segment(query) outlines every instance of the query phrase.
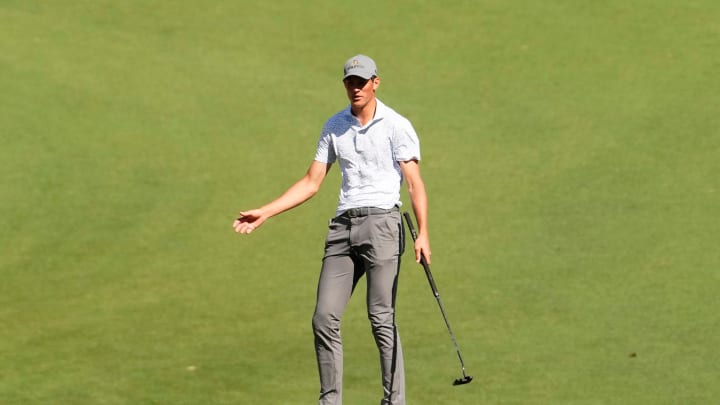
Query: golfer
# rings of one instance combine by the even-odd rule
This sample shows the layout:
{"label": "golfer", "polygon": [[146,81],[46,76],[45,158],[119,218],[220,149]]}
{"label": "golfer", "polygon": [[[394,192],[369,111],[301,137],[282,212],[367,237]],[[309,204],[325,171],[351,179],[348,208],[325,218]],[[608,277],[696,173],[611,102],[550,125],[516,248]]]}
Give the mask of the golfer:
{"label": "golfer", "polygon": [[342,403],[343,354],[340,333],[340,320],[357,283],[365,274],[367,283],[367,312],[374,338],[380,353],[383,393],[381,404],[405,404],[405,387],[402,348],[395,318],[396,298],[400,260],[404,247],[404,230],[399,209],[401,184],[406,183],[418,226],[418,235],[414,246],[416,262],[423,255],[430,261],[427,217],[428,205],[425,187],[419,169],[420,151],[418,138],[410,122],[375,97],[381,82],[375,63],[369,56],[355,55],[345,62],[343,82],[350,105],[330,118],[324,126],[320,135],[314,159],[305,175],[278,198],[257,209],[242,211],[233,224],[236,233],[248,234],[258,229],[267,219],[299,205],[315,195],[333,163],[337,162],[341,170],[342,182],[336,214],[330,221],[317,291],[317,300],[312,323],[320,380],[319,405],[338,405]]}

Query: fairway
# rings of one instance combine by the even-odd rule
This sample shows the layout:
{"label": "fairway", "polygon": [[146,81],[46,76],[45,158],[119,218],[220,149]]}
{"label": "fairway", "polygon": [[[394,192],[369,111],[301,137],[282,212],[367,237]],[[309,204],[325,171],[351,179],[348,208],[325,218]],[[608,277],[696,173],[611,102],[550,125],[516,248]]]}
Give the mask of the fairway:
{"label": "fairway", "polygon": [[[0,400],[0,404],[265,404],[316,404],[319,387],[310,325],[327,222],[335,210],[340,179],[337,166],[313,200],[268,222],[253,235],[235,235],[230,225],[238,213],[275,198],[306,172],[324,120],[348,104],[341,81],[342,63],[357,52],[373,56],[383,80],[377,96],[413,122],[423,147],[421,167],[429,195],[433,274],[473,383],[455,388],[450,384],[462,375],[454,347],[422,269],[406,253],[400,277],[397,321],[402,335],[409,405],[499,404],[710,404],[720,402],[720,272],[720,101],[720,3],[712,0],[504,1],[377,1],[350,4],[326,1],[74,1],[0,0]],[[377,404],[382,395],[378,357],[365,311],[365,287],[361,282],[342,320],[345,353],[344,404]]]}

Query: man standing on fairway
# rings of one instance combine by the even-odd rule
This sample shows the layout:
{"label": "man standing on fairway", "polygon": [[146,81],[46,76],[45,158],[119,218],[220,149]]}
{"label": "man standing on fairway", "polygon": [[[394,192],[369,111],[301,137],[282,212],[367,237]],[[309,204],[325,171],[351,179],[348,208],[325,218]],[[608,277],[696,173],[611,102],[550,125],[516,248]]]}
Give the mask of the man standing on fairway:
{"label": "man standing on fairway", "polygon": [[373,333],[380,355],[384,394],[381,404],[405,404],[405,387],[402,350],[395,320],[395,308],[400,259],[404,246],[404,231],[399,210],[401,183],[406,182],[419,230],[414,246],[416,262],[423,255],[430,260],[427,218],[427,196],[419,168],[420,151],[418,138],[410,122],[377,99],[375,93],[380,84],[375,61],[364,55],[357,55],[345,62],[343,81],[350,105],[330,118],[323,127],[318,143],[315,158],[304,176],[277,199],[257,209],[243,211],[233,225],[235,232],[250,234],[269,218],[301,204],[315,195],[333,163],[338,162],[343,178],[336,215],[330,222],[318,286],[316,306],[312,321],[320,379],[320,405],[342,404],[343,353],[340,332],[340,320],[356,284],[364,274],[367,278],[367,310]]}

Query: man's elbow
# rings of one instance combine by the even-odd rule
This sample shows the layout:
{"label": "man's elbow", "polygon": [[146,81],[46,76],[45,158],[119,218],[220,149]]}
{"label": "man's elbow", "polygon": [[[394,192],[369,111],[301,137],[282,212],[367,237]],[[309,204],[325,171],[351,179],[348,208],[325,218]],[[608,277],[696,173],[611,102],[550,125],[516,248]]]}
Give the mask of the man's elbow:
{"label": "man's elbow", "polygon": [[321,182],[314,181],[311,179],[307,178],[304,183],[303,186],[305,192],[308,196],[308,198],[314,196],[319,191],[321,184]]}
{"label": "man's elbow", "polygon": [[313,184],[309,186],[307,190],[309,197],[314,197],[312,196],[316,195],[319,190],[319,185]]}

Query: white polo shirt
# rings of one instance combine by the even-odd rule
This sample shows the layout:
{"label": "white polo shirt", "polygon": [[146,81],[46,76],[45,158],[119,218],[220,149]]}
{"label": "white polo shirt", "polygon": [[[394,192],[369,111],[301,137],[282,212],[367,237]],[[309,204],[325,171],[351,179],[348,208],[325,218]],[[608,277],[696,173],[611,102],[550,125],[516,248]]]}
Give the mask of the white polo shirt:
{"label": "white polo shirt", "polygon": [[323,127],[318,143],[315,160],[322,163],[331,163],[338,162],[341,170],[342,182],[336,215],[340,215],[347,209],[361,207],[377,207],[387,209],[400,204],[400,189],[403,179],[398,161],[420,160],[420,150],[419,141],[414,129],[408,120],[377,99],[377,107],[373,119],[362,127],[357,118],[351,114],[350,106],[331,117]]}

